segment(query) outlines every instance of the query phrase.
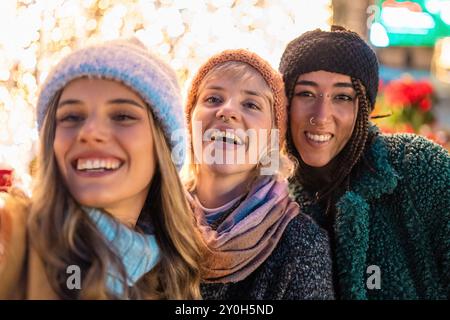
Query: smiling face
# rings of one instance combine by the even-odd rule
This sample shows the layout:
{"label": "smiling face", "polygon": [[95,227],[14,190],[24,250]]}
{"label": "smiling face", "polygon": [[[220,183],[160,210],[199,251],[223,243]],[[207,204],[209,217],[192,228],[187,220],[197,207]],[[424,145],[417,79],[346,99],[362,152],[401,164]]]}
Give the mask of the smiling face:
{"label": "smiling face", "polygon": [[317,71],[300,75],[294,88],[294,92],[290,107],[290,122],[291,134],[294,144],[302,159],[306,164],[315,167],[322,167],[329,163],[344,147],[351,137],[355,125],[357,112],[357,102],[356,93],[352,85],[350,77],[345,75],[323,71]]}
{"label": "smiling face", "polygon": [[63,90],[56,110],[56,129],[53,147],[59,169],[70,192],[76,201],[82,205],[104,209],[120,220],[132,221],[137,219],[147,197],[149,186],[155,171],[155,162],[152,133],[148,109],[140,97],[127,87],[117,82],[109,80],[80,78],[71,82]]}
{"label": "smiling face", "polygon": [[[270,89],[260,74],[251,67],[242,63],[223,72],[219,69],[213,70],[213,74],[205,77],[199,88],[198,95],[191,119],[192,134],[195,157],[200,163],[200,170],[204,169],[219,174],[225,175],[251,172],[256,166],[259,155],[258,150],[263,149],[268,142],[263,134],[259,137],[258,132],[267,133],[268,138],[273,124],[272,110],[273,98]],[[210,154],[217,160],[221,160],[221,163],[212,163],[207,159]],[[195,130],[195,124],[201,124],[201,130]],[[257,135],[249,135],[250,131]]]}

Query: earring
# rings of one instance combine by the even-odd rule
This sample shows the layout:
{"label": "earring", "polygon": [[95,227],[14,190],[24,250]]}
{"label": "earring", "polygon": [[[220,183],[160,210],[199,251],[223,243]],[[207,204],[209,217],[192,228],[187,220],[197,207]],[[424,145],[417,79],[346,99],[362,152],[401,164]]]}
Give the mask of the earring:
{"label": "earring", "polygon": [[309,123],[313,126],[314,126],[317,124],[313,121],[314,117],[312,117],[309,119]]}

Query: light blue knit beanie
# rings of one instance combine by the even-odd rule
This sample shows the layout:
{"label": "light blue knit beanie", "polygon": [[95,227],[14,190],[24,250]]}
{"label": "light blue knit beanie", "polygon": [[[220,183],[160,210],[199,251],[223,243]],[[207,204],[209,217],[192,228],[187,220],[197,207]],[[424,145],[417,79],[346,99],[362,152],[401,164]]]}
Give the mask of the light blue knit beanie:
{"label": "light blue knit beanie", "polygon": [[59,90],[63,89],[70,81],[86,76],[119,81],[138,93],[141,97],[150,107],[155,119],[163,129],[167,142],[172,152],[172,158],[179,171],[183,164],[186,151],[186,130],[180,88],[174,71],[159,58],[149,52],[145,46],[136,38],[111,41],[91,46],[75,51],[64,58],[52,69],[42,87],[38,98],[37,109],[37,117],[38,129],[41,130],[49,105]]}

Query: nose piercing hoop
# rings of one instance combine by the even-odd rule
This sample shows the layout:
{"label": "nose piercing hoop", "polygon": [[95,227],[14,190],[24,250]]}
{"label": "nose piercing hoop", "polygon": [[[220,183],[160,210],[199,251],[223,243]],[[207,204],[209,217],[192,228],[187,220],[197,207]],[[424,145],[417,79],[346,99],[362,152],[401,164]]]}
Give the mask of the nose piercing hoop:
{"label": "nose piercing hoop", "polygon": [[317,125],[316,124],[314,121],[314,117],[312,117],[309,119],[309,123],[313,126]]}
{"label": "nose piercing hoop", "polygon": [[221,117],[220,117],[223,122],[227,123],[229,120],[229,118],[226,118],[225,115],[221,115]]}

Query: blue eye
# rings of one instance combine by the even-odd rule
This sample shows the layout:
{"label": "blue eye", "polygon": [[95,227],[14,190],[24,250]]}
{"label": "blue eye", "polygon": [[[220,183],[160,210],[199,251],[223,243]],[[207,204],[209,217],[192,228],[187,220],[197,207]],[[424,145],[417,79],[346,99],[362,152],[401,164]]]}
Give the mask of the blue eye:
{"label": "blue eye", "polygon": [[206,97],[204,101],[208,104],[218,104],[222,102],[222,99],[220,97],[214,96],[209,96],[207,97]]}
{"label": "blue eye", "polygon": [[252,102],[246,102],[242,104],[244,105],[243,106],[247,108],[256,110],[260,110],[260,107],[256,104]]}

